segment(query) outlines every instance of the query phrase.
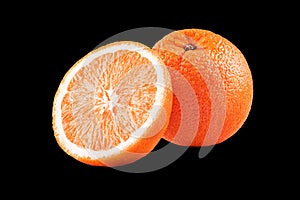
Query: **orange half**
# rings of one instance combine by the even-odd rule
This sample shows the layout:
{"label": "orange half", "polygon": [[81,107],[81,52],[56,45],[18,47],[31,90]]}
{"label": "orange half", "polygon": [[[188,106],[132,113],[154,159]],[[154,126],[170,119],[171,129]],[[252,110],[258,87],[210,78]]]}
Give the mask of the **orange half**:
{"label": "orange half", "polygon": [[55,96],[53,104],[53,125],[54,135],[59,146],[69,155],[77,160],[90,165],[99,166],[119,166],[131,163],[145,156],[152,151],[161,138],[169,122],[172,104],[172,93],[170,75],[163,62],[151,52],[152,50],[146,46],[137,42],[125,41],[120,41],[109,44],[94,50],[89,53],[72,66],[66,74],[60,84]]}

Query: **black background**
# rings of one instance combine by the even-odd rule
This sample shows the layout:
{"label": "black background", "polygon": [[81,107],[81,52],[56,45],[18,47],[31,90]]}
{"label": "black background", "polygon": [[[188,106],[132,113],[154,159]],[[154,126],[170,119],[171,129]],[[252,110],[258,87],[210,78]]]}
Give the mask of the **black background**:
{"label": "black background", "polygon": [[[28,141],[23,152],[25,159],[18,159],[15,172],[22,175],[24,183],[32,179],[34,186],[40,186],[46,191],[56,191],[77,194],[89,193],[96,194],[99,198],[110,188],[118,189],[114,195],[118,195],[118,191],[126,187],[133,188],[125,193],[129,196],[140,190],[146,195],[161,193],[166,195],[183,192],[187,195],[207,195],[212,196],[222,193],[232,196],[236,195],[236,188],[247,196],[251,195],[256,196],[261,192],[267,194],[272,190],[267,189],[266,185],[280,185],[286,182],[277,180],[293,177],[288,170],[282,170],[278,165],[288,165],[285,151],[292,151],[294,147],[282,147],[286,140],[282,135],[280,127],[273,128],[276,123],[284,119],[271,120],[284,108],[278,106],[275,112],[269,97],[279,90],[269,80],[276,79],[270,70],[274,69],[279,60],[273,61],[278,57],[280,49],[273,41],[281,35],[281,30],[289,28],[288,24],[278,15],[284,8],[279,5],[271,6],[254,5],[245,3],[232,6],[226,4],[194,6],[186,4],[173,7],[164,7],[158,3],[151,6],[140,5],[136,7],[124,2],[110,5],[106,4],[94,5],[81,4],[69,6],[47,4],[38,6],[32,13],[21,20],[25,28],[17,28],[26,38],[21,46],[27,48],[31,55],[26,57],[29,65],[27,69],[34,78],[27,78],[31,85],[31,90],[27,92],[36,98],[28,100],[34,105],[26,104],[26,112],[35,117],[22,116],[30,120],[23,127],[29,134],[22,137],[18,142]],[[52,104],[55,93],[62,78],[69,68],[79,59],[85,55],[101,42],[110,37],[121,32],[140,27],[160,27],[172,29],[197,28],[208,29],[225,37],[237,46],[245,56],[247,60],[252,73],[254,84],[254,96],[252,108],[248,118],[240,130],[232,137],[223,143],[216,145],[206,157],[199,159],[198,154],[200,148],[190,148],[176,161],[162,169],[147,173],[128,173],[109,168],[88,166],[75,160],[63,152],[56,143],[52,127]],[[50,189],[42,186],[50,184]]]}

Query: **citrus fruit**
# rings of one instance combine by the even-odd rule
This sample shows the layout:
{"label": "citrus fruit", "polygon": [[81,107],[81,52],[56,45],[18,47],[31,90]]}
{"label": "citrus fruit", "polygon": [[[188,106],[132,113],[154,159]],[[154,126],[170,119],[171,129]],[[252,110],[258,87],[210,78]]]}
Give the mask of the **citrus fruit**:
{"label": "citrus fruit", "polygon": [[70,156],[81,162],[94,166],[107,166],[111,167],[129,164],[145,156],[152,151],[161,138],[168,123],[172,105],[172,92],[170,75],[162,61],[152,53],[150,48],[138,42],[126,41],[119,41],[105,45],[90,52],[74,64],[67,72],[60,83],[54,98],[52,113],[52,124],[55,138],[59,146]]}
{"label": "citrus fruit", "polygon": [[[171,115],[169,125],[163,137],[165,139],[176,144],[186,146],[208,146],[217,144],[226,140],[232,136],[241,128],[248,116],[251,108],[253,93],[253,81],[251,72],[247,62],[243,54],[232,42],[220,35],[208,30],[192,28],[174,31],[165,36],[152,47],[164,62],[168,68],[176,71],[187,80],[194,91],[199,109],[194,108],[199,116],[199,120],[185,120],[182,116],[182,111],[184,107],[191,106],[190,102],[195,99],[186,98],[179,103],[178,98],[174,95]],[[176,84],[178,77],[175,73],[171,73],[173,92],[177,91],[177,95],[185,89]],[[194,125],[193,123],[197,123],[197,129],[195,133],[189,132],[188,128],[179,131],[182,122],[187,127]],[[193,135],[192,140],[190,135]]]}

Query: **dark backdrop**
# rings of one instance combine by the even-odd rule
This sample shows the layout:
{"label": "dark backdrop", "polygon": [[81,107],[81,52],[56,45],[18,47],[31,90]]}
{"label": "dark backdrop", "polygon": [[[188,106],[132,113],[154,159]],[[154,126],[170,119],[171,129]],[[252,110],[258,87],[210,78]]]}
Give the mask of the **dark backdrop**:
{"label": "dark backdrop", "polygon": [[[274,76],[270,71],[274,70],[278,51],[273,51],[278,47],[274,42],[280,30],[286,29],[288,25],[284,23],[278,14],[281,9],[279,4],[275,7],[241,3],[230,6],[224,4],[200,5],[191,5],[185,4],[167,7],[154,3],[149,6],[144,6],[145,2],[136,7],[124,2],[108,5],[80,4],[69,6],[47,4],[41,5],[21,20],[25,28],[16,28],[26,36],[22,42],[30,54],[25,60],[28,65],[28,70],[34,78],[27,78],[31,85],[30,93],[37,97],[29,101],[34,104],[26,107],[27,114],[23,114],[29,121],[24,128],[31,130],[22,136],[29,141],[23,151],[24,159],[18,161],[18,165],[14,165],[19,173],[26,176],[22,180],[26,183],[34,177],[33,182],[46,191],[57,191],[75,194],[89,193],[99,194],[99,198],[111,188],[117,192],[109,195],[118,195],[120,190],[125,188],[133,188],[120,195],[135,195],[135,191],[142,191],[146,196],[150,194],[176,194],[182,191],[188,195],[192,194],[201,197],[202,193],[212,196],[220,193],[236,195],[235,189],[242,190],[244,195],[257,195],[261,192],[269,194],[265,186],[277,182],[278,178],[289,177],[286,171],[277,170],[277,163],[286,163],[279,141],[285,141],[285,137],[275,134],[281,128],[272,128],[278,122],[269,119],[276,114],[268,98],[276,91],[273,83],[267,80]],[[199,148],[189,148],[179,159],[162,169],[147,173],[128,173],[109,168],[93,167],[78,162],[63,152],[56,143],[51,125],[52,102],[59,83],[66,72],[76,61],[85,55],[105,39],[121,32],[140,27],[160,27],[172,29],[197,28],[208,29],[225,37],[237,46],[245,56],[252,72],[254,84],[254,96],[252,108],[248,118],[240,130],[230,139],[214,147],[210,153],[201,160],[198,156]],[[277,112],[282,108],[278,105]],[[44,187],[48,183],[51,187]],[[20,143],[26,140],[20,139]]]}

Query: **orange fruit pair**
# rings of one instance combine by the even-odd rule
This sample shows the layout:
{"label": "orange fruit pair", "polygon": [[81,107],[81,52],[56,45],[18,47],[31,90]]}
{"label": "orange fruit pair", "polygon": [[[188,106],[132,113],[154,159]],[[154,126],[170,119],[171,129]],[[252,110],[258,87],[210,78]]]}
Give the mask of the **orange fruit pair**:
{"label": "orange fruit pair", "polygon": [[[250,70],[242,53],[234,45],[224,38],[210,31],[198,29],[186,29],[173,32],[163,38],[154,45],[152,49],[140,43],[131,41],[122,41],[109,44],[92,51],[74,64],[66,74],[60,84],[54,98],[52,114],[54,135],[59,146],[69,155],[77,160],[90,165],[115,167],[132,163],[148,155],[162,138],[175,144],[187,146],[198,146],[213,145],[224,141],[233,135],[244,123],[250,110],[252,99],[252,79]],[[181,84],[182,77],[193,90],[186,90]],[[192,132],[190,127],[196,127]],[[192,111],[187,115],[186,110]]]}

